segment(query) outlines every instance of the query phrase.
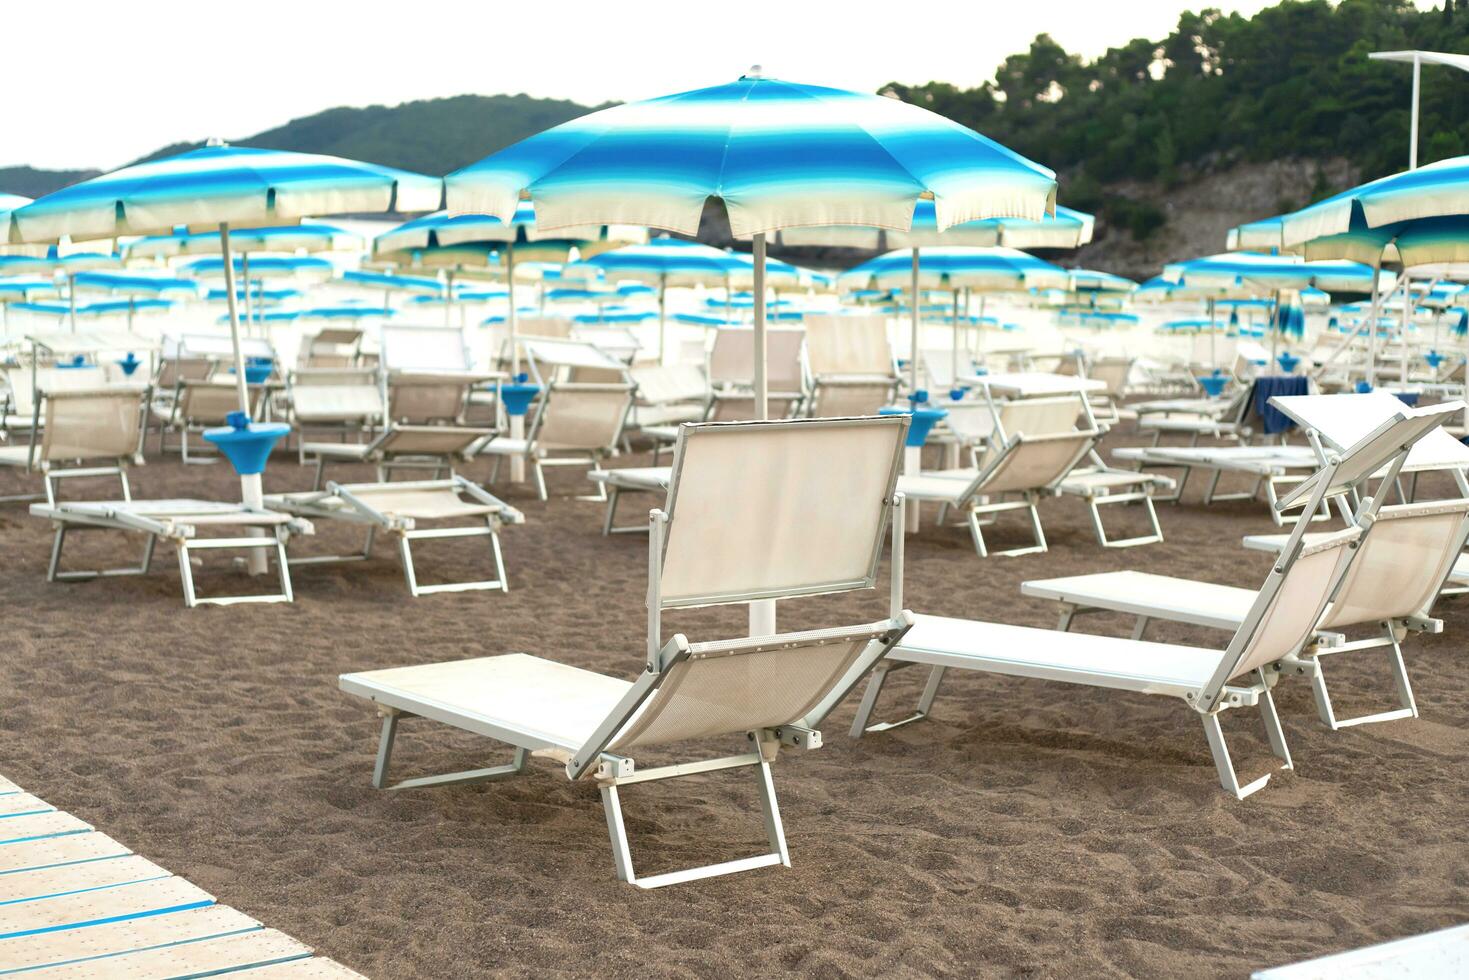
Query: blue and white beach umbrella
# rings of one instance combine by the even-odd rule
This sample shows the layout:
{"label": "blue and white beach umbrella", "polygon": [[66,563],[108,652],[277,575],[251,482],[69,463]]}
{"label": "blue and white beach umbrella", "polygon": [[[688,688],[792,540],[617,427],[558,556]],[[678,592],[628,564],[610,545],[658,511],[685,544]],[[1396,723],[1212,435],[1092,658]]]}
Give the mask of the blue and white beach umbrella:
{"label": "blue and white beach umbrella", "polygon": [[607,278],[630,279],[657,287],[659,331],[658,356],[662,360],[666,349],[666,293],[669,286],[682,286],[722,284],[728,289],[731,282],[753,276],[753,266],[742,261],[733,254],[699,243],[662,236],[642,245],[630,245],[608,251],[567,268],[570,274],[582,269],[593,270]]}
{"label": "blue and white beach umbrella", "polygon": [[801,226],[856,225],[905,231],[911,228],[915,203],[926,195],[935,201],[937,228],[993,216],[1041,219],[1055,208],[1055,174],[981,135],[925,109],[885,97],[767,79],[756,68],[735,82],[606,109],[572,120],[509,147],[445,178],[449,213],[484,213],[509,221],[523,196],[534,202],[542,231],[605,223],[640,225],[695,236],[708,199],[722,201],[735,237],[754,239],[754,292],[763,298],[754,310],[756,412],[762,418],[766,409],[764,275],[766,235]]}
{"label": "blue and white beach umbrella", "polygon": [[[30,243],[115,239],[121,236],[169,234],[182,227],[192,231],[219,230],[240,411],[248,416],[250,410],[236,309],[230,230],[240,227],[267,227],[299,223],[304,217],[348,213],[429,211],[441,205],[442,181],[401,170],[329,156],[222,145],[212,145],[165,158],[136,164],[59,190],[11,212],[8,235],[11,242]],[[240,475],[245,504],[258,508],[263,502],[260,473]],[[264,553],[252,548],[251,573],[264,572]],[[278,437],[274,429],[257,434],[262,439]]]}
{"label": "blue and white beach umbrella", "polygon": [[[117,298],[121,306],[127,313],[127,326],[131,331],[134,313],[144,310],[169,308],[173,300],[195,298],[200,294],[198,284],[190,280],[142,273],[99,271],[79,272],[72,277],[71,290],[75,293],[97,293]],[[163,301],[163,306],[156,305],[153,301]]]}
{"label": "blue and white beach umbrella", "polygon": [[[361,235],[331,225],[311,223],[307,224],[236,230],[231,232],[231,246],[234,251],[244,254],[255,252],[304,252],[359,251],[365,246]],[[218,255],[222,249],[220,232],[190,232],[183,230],[168,234],[147,236],[133,240],[122,246],[127,259],[164,259],[194,255]]]}

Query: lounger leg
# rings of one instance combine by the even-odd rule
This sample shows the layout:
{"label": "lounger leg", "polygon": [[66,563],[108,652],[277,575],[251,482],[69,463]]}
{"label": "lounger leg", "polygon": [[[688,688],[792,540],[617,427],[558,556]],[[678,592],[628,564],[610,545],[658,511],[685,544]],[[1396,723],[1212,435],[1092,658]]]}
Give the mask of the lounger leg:
{"label": "lounger leg", "polygon": [[384,708],[379,745],[372,780],[373,788],[393,790],[474,783],[506,778],[518,774],[524,770],[529,754],[526,749],[517,747],[511,764],[480,769],[408,779],[389,785],[387,780],[399,719],[413,716],[394,709]]}
{"label": "lounger leg", "polygon": [[[1088,500],[1094,531],[1100,545],[1106,548],[1119,548],[1161,542],[1163,538],[1151,494],[1144,491],[1130,493],[1101,496],[1089,496]],[[1139,501],[1143,503],[1150,524],[1151,534],[1123,539],[1109,540],[1103,522],[1101,511],[1101,506],[1115,506]]]}
{"label": "lounger leg", "polygon": [[1068,631],[1079,609],[1075,605],[1068,603],[1063,603],[1060,608],[1057,629],[1059,631],[1064,632]]}
{"label": "lounger leg", "polygon": [[867,725],[879,696],[888,672],[890,668],[880,666],[870,674],[867,687],[859,704],[853,723],[849,732],[849,738],[860,738],[867,729]]}
{"label": "lounger leg", "polygon": [[56,581],[66,530],[64,525],[58,524],[55,532],[47,576],[47,581]]}
{"label": "lounger leg", "polygon": [[894,722],[877,723],[869,725],[868,721],[874,709],[882,683],[888,671],[897,668],[892,667],[874,672],[855,719],[850,735],[858,738],[865,732],[877,732],[886,731],[925,719],[930,715],[933,703],[939,691],[946,668],[934,665],[931,670],[915,712],[911,715]]}
{"label": "lounger leg", "polygon": [[1394,682],[1400,708],[1340,720],[1335,715],[1324,675],[1323,658],[1319,655],[1311,659],[1313,667],[1312,684],[1320,718],[1332,730],[1385,721],[1417,718],[1419,714],[1397,636],[1389,623],[1386,627],[1389,662],[1393,672]]}
{"label": "lounger leg", "polygon": [[538,457],[533,460],[534,474],[538,492],[539,499],[543,502],[548,501],[548,493],[541,461]]}
{"label": "lounger leg", "polygon": [[498,531],[492,520],[487,520],[491,547],[499,588],[502,593],[508,593],[508,578],[504,562]]}
{"label": "lounger leg", "polygon": [[968,520],[971,536],[978,555],[982,558],[988,557],[988,551],[983,537],[978,513],[971,510],[968,516]]}
{"label": "lounger leg", "polygon": [[1149,616],[1144,615],[1137,616],[1131,636],[1132,641],[1142,641],[1150,622]]}
{"label": "lounger leg", "polygon": [[603,785],[601,789],[601,796],[612,846],[617,879],[621,881],[636,883],[627,836],[622,814],[618,790],[615,785]]}
{"label": "lounger leg", "polygon": [[1242,787],[1238,782],[1236,774],[1219,721],[1217,712],[1202,715],[1203,724],[1219,777],[1224,789],[1229,792],[1237,799],[1243,799],[1262,788],[1269,782],[1270,773]]}
{"label": "lounger leg", "polygon": [[407,535],[399,535],[399,546],[400,558],[406,580],[411,596],[415,598],[419,596],[419,588],[417,584],[410,543]]}
{"label": "lounger leg", "polygon": [[191,561],[187,544],[181,541],[177,546],[177,552],[182,585],[186,604],[186,608],[194,608],[197,603],[191,567]]}
{"label": "lounger leg", "polygon": [[756,768],[762,812],[769,845],[772,853],[778,855],[781,864],[786,867],[790,867],[790,860],[769,763],[762,759]]}
{"label": "lounger leg", "polygon": [[608,505],[603,530],[603,536],[609,536],[612,534],[615,522],[615,516],[621,492],[620,487],[613,487],[609,496]]}
{"label": "lounger leg", "polygon": [[[720,760],[720,769],[749,766],[756,770],[763,817],[770,849],[768,853],[718,864],[638,878],[632,862],[619,794],[619,781],[609,781],[599,787],[613,852],[617,878],[643,889],[649,889],[775,865],[790,866],[789,854],[780,817],[769,764],[760,753],[754,755]],[[666,774],[649,775],[645,773],[622,782],[676,777],[680,768],[675,766]]]}
{"label": "lounger leg", "polygon": [[1261,693],[1259,705],[1268,740],[1274,755],[1282,761],[1281,769],[1293,770],[1293,764],[1278,713],[1273,700],[1273,695],[1268,687]]}

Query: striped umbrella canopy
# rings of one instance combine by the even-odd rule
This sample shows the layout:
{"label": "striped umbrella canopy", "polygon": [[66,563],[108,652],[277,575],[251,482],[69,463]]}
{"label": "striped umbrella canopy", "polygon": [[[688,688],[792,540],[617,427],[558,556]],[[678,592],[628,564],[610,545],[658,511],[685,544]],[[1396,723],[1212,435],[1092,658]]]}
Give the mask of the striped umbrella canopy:
{"label": "striped umbrella canopy", "polygon": [[[373,257],[406,268],[444,268],[451,283],[457,271],[503,267],[510,295],[509,324],[512,372],[518,372],[519,355],[516,334],[514,288],[516,279],[533,280],[541,277],[535,274],[520,275],[522,259],[563,263],[579,256],[588,256],[624,244],[646,242],[647,229],[601,224],[559,229],[553,233],[543,233],[536,224],[535,205],[529,201],[520,201],[509,221],[487,214],[450,214],[443,210],[413,219],[377,237],[373,243]],[[456,247],[481,246],[482,256],[467,255],[463,266],[449,258]],[[426,252],[440,252],[437,266],[431,256],[425,265]],[[446,304],[445,315],[447,324],[452,304]]]}
{"label": "striped umbrella canopy", "polygon": [[666,349],[666,295],[668,287],[721,284],[727,288],[732,281],[753,279],[753,261],[747,264],[734,254],[695,242],[661,236],[644,244],[625,246],[605,252],[568,267],[570,273],[592,270],[602,275],[648,283],[657,287],[659,329],[658,356],[661,361]]}
{"label": "striped umbrella canopy", "polygon": [[1130,294],[1138,288],[1138,283],[1124,277],[1102,271],[1085,269],[1070,269],[1068,273],[1067,289],[1074,293],[1111,293]]}
{"label": "striped umbrella canopy", "polygon": [[[931,246],[890,251],[839,275],[838,285],[873,287],[896,287],[939,288],[950,290],[952,323],[960,323],[960,289],[984,293],[1020,291],[1030,287],[1065,286],[1069,280],[1066,270],[1018,250],[999,246]],[[921,302],[911,310],[910,371],[915,372],[919,339],[916,326],[922,315]],[[953,333],[951,355],[953,372],[959,370],[959,332],[957,328]],[[916,372],[909,379],[916,386]]]}
{"label": "striped umbrella canopy", "polygon": [[142,298],[147,297],[162,297],[168,294],[173,294],[183,297],[197,296],[199,292],[198,283],[188,279],[131,272],[88,271],[79,273],[73,278],[73,288],[80,292],[102,293],[113,296]]}
{"label": "striped umbrella canopy", "polygon": [[[234,291],[236,302],[249,298],[260,304],[278,303],[284,300],[301,296],[302,292],[298,289],[281,287],[269,287],[257,284],[247,288],[242,285],[237,285]],[[210,302],[226,302],[230,295],[224,288],[209,288],[205,294],[205,301]]]}
{"label": "striped umbrella canopy", "polygon": [[[937,228],[994,216],[1039,220],[1055,209],[1055,173],[952,121],[920,107],[885,97],[767,79],[757,68],[732,83],[609,108],[574,119],[507,148],[445,178],[449,213],[485,213],[509,220],[523,195],[535,202],[540,228],[550,230],[607,222],[639,225],[695,236],[708,199],[722,200],[734,237],[753,239],[755,291],[763,300],[766,235],[805,226],[854,225],[909,231],[917,199],[929,196],[935,203]],[[756,411],[766,415],[763,301],[754,310]]]}
{"label": "striped umbrella canopy", "polygon": [[[258,256],[249,260],[249,277],[251,281],[289,279],[304,282],[324,282],[334,277],[337,269],[329,260],[308,256]],[[207,257],[194,260],[179,267],[179,271],[201,279],[225,277],[225,262],[223,257]],[[232,258],[230,279],[243,275],[247,258],[238,256]]]}
{"label": "striped umbrella canopy", "polygon": [[385,318],[395,316],[397,311],[391,307],[351,304],[331,305],[310,307],[293,311],[294,316],[304,319],[345,320],[358,320],[371,317]]}
{"label": "striped umbrella canopy", "polygon": [[1217,286],[1227,287],[1236,286],[1254,290],[1257,296],[1288,289],[1297,290],[1311,285],[1329,291],[1372,292],[1377,275],[1371,267],[1360,263],[1340,260],[1310,261],[1296,255],[1270,255],[1243,252],[1213,255],[1169,264],[1164,268],[1163,278],[1171,283],[1206,287]]}
{"label": "striped umbrella canopy", "polygon": [[109,315],[126,314],[131,322],[132,314],[140,312],[161,312],[172,308],[176,305],[173,301],[164,299],[138,299],[134,300],[111,300],[79,305],[60,303],[25,302],[12,304],[13,310],[56,317],[97,317]]}
{"label": "striped umbrella canopy", "polygon": [[10,212],[18,208],[31,203],[33,199],[19,195],[0,192],[0,224],[8,228]]}
{"label": "striped umbrella canopy", "polygon": [[419,276],[407,276],[369,270],[348,270],[341,275],[338,281],[345,285],[353,285],[390,292],[401,292],[424,293],[437,295],[442,294],[445,288],[443,283],[438,279]]}
{"label": "striped umbrella canopy", "polygon": [[[773,288],[785,288],[791,286],[803,288],[811,287],[829,289],[834,285],[835,277],[767,256],[765,263],[765,279]],[[754,269],[754,255],[731,250],[727,254],[739,262],[744,271],[742,281],[746,279],[753,281]]]}
{"label": "striped umbrella canopy", "polygon": [[1072,249],[1091,242],[1096,221],[1092,215],[1056,204],[1054,212],[1037,220],[1013,217],[984,218],[953,225],[943,230],[938,229],[937,213],[932,200],[920,199],[915,205],[911,227],[904,231],[855,226],[829,226],[794,228],[781,231],[778,240],[782,246],[850,247],[870,250],[943,245],[1002,246],[1020,249],[1039,248]]}
{"label": "striped umbrella canopy", "polygon": [[[244,253],[265,251],[278,252],[298,252],[359,251],[365,246],[362,236],[329,224],[303,223],[304,224],[235,230],[230,233],[232,250]],[[204,232],[190,232],[185,229],[168,234],[147,236],[131,241],[122,247],[129,260],[144,258],[161,259],[192,255],[218,255],[222,250],[222,237],[218,231]]]}
{"label": "striped umbrella canopy", "polygon": [[[938,288],[952,291],[965,287],[987,291],[1017,291],[1032,287],[1058,286],[1064,288],[1070,280],[1067,271],[1021,251],[1003,247],[946,246],[917,249],[919,288]],[[838,275],[838,285],[901,288],[911,281],[913,254],[910,249],[899,249],[884,254]]]}
{"label": "striped umbrella canopy", "polygon": [[619,245],[643,242],[648,238],[646,230],[638,227],[601,224],[562,228],[552,232],[544,232],[537,226],[535,206],[531,201],[519,201],[509,222],[488,214],[451,214],[446,211],[439,211],[410,220],[378,236],[373,241],[373,253],[459,244],[490,243],[500,246],[505,253],[523,257],[547,256],[555,261],[564,262],[573,248],[585,256]]}
{"label": "striped umbrella canopy", "polygon": [[[265,323],[291,323],[299,317],[299,311],[293,310],[268,310],[258,314],[258,321]],[[229,324],[229,318],[227,313],[217,318],[216,322],[225,325]]]}
{"label": "striped umbrella canopy", "polygon": [[[220,231],[239,411],[248,417],[250,409],[235,301],[233,252],[230,237],[231,228],[258,228],[293,224],[316,215],[430,211],[442,203],[442,182],[436,178],[332,156],[213,144],[169,157],[143,162],[66,187],[11,212],[8,237],[12,242],[37,243],[169,234],[178,229]],[[260,474],[241,475],[243,502],[255,508],[264,504]],[[265,572],[265,554],[253,548],[249,562],[252,575]]]}
{"label": "striped umbrella canopy", "polygon": [[[198,284],[192,281],[168,276],[102,271],[85,271],[72,276],[71,289],[73,293],[98,293],[121,298],[120,305],[127,311],[127,326],[131,330],[135,312],[167,308],[173,304],[166,301],[163,307],[155,306],[152,301],[172,298],[196,298],[199,294]],[[93,303],[91,309],[104,304]]]}

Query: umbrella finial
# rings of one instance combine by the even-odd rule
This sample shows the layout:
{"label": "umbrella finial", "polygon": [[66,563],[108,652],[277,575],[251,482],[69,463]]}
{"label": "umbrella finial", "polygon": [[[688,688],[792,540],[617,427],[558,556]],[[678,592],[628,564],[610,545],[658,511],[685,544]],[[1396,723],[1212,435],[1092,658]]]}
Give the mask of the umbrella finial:
{"label": "umbrella finial", "polygon": [[763,79],[765,76],[761,65],[755,64],[750,67],[742,77],[744,79]]}
{"label": "umbrella finial", "polygon": [[218,136],[212,136],[207,139],[205,143],[206,147],[217,147],[227,145],[225,140]]}

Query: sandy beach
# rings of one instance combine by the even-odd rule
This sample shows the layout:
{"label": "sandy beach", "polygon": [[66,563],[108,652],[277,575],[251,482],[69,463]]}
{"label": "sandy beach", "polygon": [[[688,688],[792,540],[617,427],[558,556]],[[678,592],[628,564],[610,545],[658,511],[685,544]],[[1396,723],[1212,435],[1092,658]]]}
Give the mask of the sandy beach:
{"label": "sandy beach", "polygon": [[[1242,804],[1220,791],[1198,720],[1178,701],[978,675],[951,677],[930,721],[850,741],[851,702],[826,723],[826,749],[783,759],[775,774],[794,865],[646,893],[616,882],[598,793],[542,761],[521,780],[388,794],[369,786],[377,724],[370,705],[337,691],[336,675],[350,671],[522,650],[628,678],[637,671],[644,634],[645,539],[600,536],[601,505],[568,499],[585,488],[572,471],[553,472],[550,504],[504,484],[494,488],[526,511],[527,523],[503,534],[512,591],[409,597],[391,547],[366,564],[297,568],[295,604],[184,609],[172,552],[160,550],[153,575],[76,584],[45,582],[51,529],[17,503],[0,507],[6,654],[0,661],[0,772],[249,913],[371,977],[565,976],[1224,976],[1455,924],[1469,916],[1469,793],[1462,778],[1469,734],[1465,601],[1443,600],[1444,635],[1412,638],[1405,648],[1423,718],[1332,733],[1318,722],[1307,684],[1283,682],[1276,694],[1297,768]],[[1238,547],[1240,535],[1271,529],[1262,504],[1198,505],[1193,487],[1184,506],[1161,508],[1166,544],[1106,552],[1094,543],[1083,505],[1067,499],[1043,504],[1049,555],[979,560],[962,531],[925,526],[908,544],[907,606],[921,612],[1052,627],[1054,609],[1019,595],[1023,579],[1130,567],[1256,587],[1269,558]],[[752,784],[724,774],[632,790],[624,802],[636,862],[650,873],[754,852],[762,837]],[[394,761],[401,775],[498,762],[509,750],[423,722],[407,722]],[[234,498],[238,485],[226,465],[182,467],[173,456],[133,470],[134,496]],[[1383,707],[1391,683],[1380,653],[1334,662],[1331,690],[1344,713]],[[782,627],[829,625],[883,615],[886,591],[783,605]],[[1255,715],[1224,718],[1244,778],[1267,772],[1272,762]],[[483,543],[455,541],[421,549],[421,577],[484,569]],[[745,611],[734,607],[671,616],[668,627],[701,639],[738,634]],[[128,561],[141,540],[102,531],[78,537],[72,560]],[[878,714],[890,719],[910,710],[923,675],[896,672]],[[307,488],[311,472],[280,456],[266,473],[267,492]],[[1150,639],[1222,645],[1224,633],[1159,624]],[[302,552],[352,548],[357,531],[324,524]],[[1131,622],[1098,615],[1080,628],[1125,635]],[[0,495],[30,490],[39,481],[3,472]],[[202,592],[234,572],[211,566],[198,577]],[[1024,528],[1005,524],[993,542],[1019,541]]]}

